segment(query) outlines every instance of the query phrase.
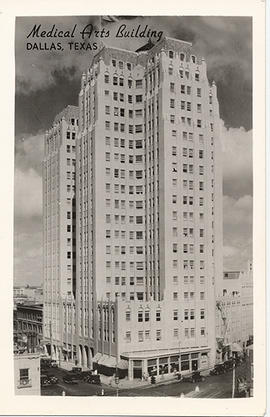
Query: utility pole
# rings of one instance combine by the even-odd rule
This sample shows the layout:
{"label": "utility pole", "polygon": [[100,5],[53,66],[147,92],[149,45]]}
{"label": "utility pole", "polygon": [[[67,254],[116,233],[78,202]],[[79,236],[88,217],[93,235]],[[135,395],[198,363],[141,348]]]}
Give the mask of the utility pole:
{"label": "utility pole", "polygon": [[116,388],[116,395],[118,398],[119,394],[119,390],[118,386],[119,382],[118,367],[118,357],[117,355],[116,370],[115,378]]}
{"label": "utility pole", "polygon": [[52,323],[50,320],[49,325],[50,338],[51,352],[51,359],[52,357],[53,350],[53,346],[52,331]]}
{"label": "utility pole", "polygon": [[233,362],[233,366],[232,381],[232,398],[236,397],[235,396],[235,362]]}

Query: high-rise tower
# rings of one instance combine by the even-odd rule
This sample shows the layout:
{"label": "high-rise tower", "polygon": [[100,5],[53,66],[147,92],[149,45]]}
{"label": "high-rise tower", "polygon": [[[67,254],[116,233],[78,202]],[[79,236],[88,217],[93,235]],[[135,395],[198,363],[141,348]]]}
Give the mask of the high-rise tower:
{"label": "high-rise tower", "polygon": [[52,128],[46,132],[44,144],[43,177],[43,270],[44,304],[43,314],[44,328],[44,337],[48,353],[59,360],[63,357],[73,358],[74,347],[73,336],[75,332],[76,254],[76,215],[75,182],[76,142],[78,127],[78,108],[74,106],[68,106],[55,117]]}
{"label": "high-rise tower", "polygon": [[166,373],[180,367],[182,372],[205,368],[215,362],[215,288],[222,275],[222,192],[221,151],[219,133],[219,111],[215,84],[209,85],[205,61],[193,55],[191,43],[165,37],[148,51],[134,52],[106,46],[95,56],[89,69],[82,77],[79,99],[79,133],[77,143],[76,188],[76,279],[77,345],[79,362],[89,366],[93,359],[109,366],[114,358],[119,363],[121,359],[127,362],[130,378],[151,372]]}

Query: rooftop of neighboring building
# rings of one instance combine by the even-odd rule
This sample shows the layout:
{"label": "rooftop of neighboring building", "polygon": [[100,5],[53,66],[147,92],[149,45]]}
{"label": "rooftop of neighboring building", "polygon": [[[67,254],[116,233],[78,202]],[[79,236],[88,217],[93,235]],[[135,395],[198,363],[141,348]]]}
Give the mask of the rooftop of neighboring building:
{"label": "rooftop of neighboring building", "polygon": [[58,113],[54,119],[54,123],[56,123],[60,121],[64,118],[68,121],[69,119],[73,118],[77,119],[79,116],[79,109],[77,106],[71,105],[67,105],[59,114]]}

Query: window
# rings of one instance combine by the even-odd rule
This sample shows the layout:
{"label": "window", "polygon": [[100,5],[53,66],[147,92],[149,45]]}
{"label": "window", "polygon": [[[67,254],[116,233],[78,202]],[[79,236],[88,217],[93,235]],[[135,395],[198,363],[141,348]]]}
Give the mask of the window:
{"label": "window", "polygon": [[173,320],[177,321],[178,319],[178,310],[173,310]]}
{"label": "window", "polygon": [[175,100],[174,99],[170,99],[170,108],[175,108]]}
{"label": "window", "polygon": [[130,321],[131,319],[131,314],[130,310],[127,310],[126,313],[126,321]]}
{"label": "window", "polygon": [[174,52],[173,51],[169,51],[169,58],[172,59],[174,58]]}
{"label": "window", "polygon": [[170,121],[173,125],[175,122],[175,115],[170,115]]}
{"label": "window", "polygon": [[201,328],[201,336],[205,336],[205,328],[203,328],[205,327]]}
{"label": "window", "polygon": [[170,92],[174,92],[175,90],[175,84],[174,83],[170,83]]}
{"label": "window", "polygon": [[126,337],[125,335],[126,342],[131,342],[131,333],[129,330],[127,333],[126,331]]}
{"label": "window", "polygon": [[200,300],[204,300],[205,298],[205,293],[204,292],[200,292]]}
{"label": "window", "polygon": [[138,340],[139,342],[143,342],[143,331],[139,331],[138,334]]}
{"label": "window", "polygon": [[202,127],[202,121],[199,119],[197,119],[197,127],[200,128]]}
{"label": "window", "polygon": [[141,78],[140,80],[136,80],[135,84],[136,86],[136,88],[142,88],[143,84],[143,80]]}
{"label": "window", "polygon": [[191,102],[187,102],[187,111],[191,111]]}
{"label": "window", "polygon": [[189,311],[190,310],[186,309],[184,311],[184,320],[188,320],[189,318]]}
{"label": "window", "polygon": [[195,328],[191,328],[190,331],[190,337],[193,338],[195,337]]}
{"label": "window", "polygon": [[200,76],[199,72],[196,72],[195,75],[195,81],[200,81]]}
{"label": "window", "polygon": [[139,133],[143,132],[143,125],[135,125],[135,133]]}
{"label": "window", "polygon": [[173,300],[178,300],[178,292],[173,292]]}
{"label": "window", "polygon": [[178,329],[177,328],[173,330],[173,334],[174,338],[178,338]]}
{"label": "window", "polygon": [[156,310],[156,321],[161,321],[161,311],[160,310]]}
{"label": "window", "polygon": [[181,101],[181,107],[180,105],[181,110],[185,110],[185,101]]}
{"label": "window", "polygon": [[151,311],[147,310],[145,312],[145,322],[148,322],[150,319],[150,312]]}
{"label": "window", "polygon": [[202,309],[200,311],[200,319],[205,319],[205,311],[206,310]]}
{"label": "window", "polygon": [[143,322],[143,311],[138,311],[138,322]]}
{"label": "window", "polygon": [[20,384],[22,384],[27,385],[25,384],[29,383],[29,368],[23,368],[19,370],[20,378]]}
{"label": "window", "polygon": [[160,341],[161,339],[161,330],[156,330],[156,341]]}
{"label": "window", "polygon": [[194,320],[195,318],[195,314],[194,309],[191,309],[190,312],[190,320]]}
{"label": "window", "polygon": [[141,103],[143,100],[142,95],[136,95],[136,103]]}

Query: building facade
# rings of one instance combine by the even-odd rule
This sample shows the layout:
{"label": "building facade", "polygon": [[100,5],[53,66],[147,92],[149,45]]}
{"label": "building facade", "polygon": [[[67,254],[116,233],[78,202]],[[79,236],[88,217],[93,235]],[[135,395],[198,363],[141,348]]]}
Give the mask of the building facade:
{"label": "building facade", "polygon": [[40,347],[43,336],[43,331],[42,327],[43,319],[43,305],[30,304],[26,305],[26,304],[21,305],[17,304],[14,308],[14,321],[13,319],[14,327],[14,344],[17,350],[25,351],[29,353],[33,353],[37,351]]}
{"label": "building facade", "polygon": [[222,287],[222,295],[217,296],[216,323],[216,333],[218,345],[218,359],[221,360],[227,355],[232,353],[236,348],[236,352],[244,351],[249,344],[253,342],[253,276],[252,265],[249,261],[247,271],[225,271],[223,275]]}
{"label": "building facade", "polygon": [[67,356],[71,357],[73,349],[73,336],[75,332],[75,303],[74,299],[76,288],[76,236],[76,215],[75,182],[76,138],[78,127],[78,108],[74,106],[69,106],[56,116],[52,127],[45,135],[44,147],[45,151],[43,166],[43,257],[44,323],[43,329],[44,335],[44,342],[47,352],[55,358],[61,360],[61,356]]}
{"label": "building facade", "polygon": [[[79,99],[79,131],[77,143],[76,188],[77,231],[76,242],[76,298],[78,343],[82,352],[86,348],[85,360],[99,352],[105,355],[116,355],[116,359],[125,358],[129,361],[129,376],[133,377],[132,367],[139,364],[138,354],[143,353],[145,360],[157,360],[168,345],[173,356],[207,354],[207,367],[214,363],[215,357],[215,285],[222,276],[222,194],[221,155],[219,133],[219,111],[215,84],[209,85],[205,61],[192,55],[192,44],[166,37],[147,51],[135,52],[105,47],[96,55],[90,68],[82,77]],[[199,369],[199,361],[191,368],[183,365],[181,370]],[[130,321],[126,319],[129,309],[132,313]],[[150,319],[146,322],[145,315],[148,309]],[[144,361],[144,370],[148,367]]]}
{"label": "building facade", "polygon": [[[219,109],[215,84],[209,85],[205,60],[194,56],[191,43],[165,37],[158,43],[134,52],[105,46],[98,52],[86,73],[82,75],[79,97],[78,127],[75,132],[76,144],[72,157],[76,163],[76,200],[74,207],[76,249],[72,254],[74,278],[73,286],[68,286],[66,270],[70,251],[67,245],[66,220],[68,211],[66,185],[67,131],[70,125],[67,116],[58,116],[53,127],[46,136],[44,171],[44,315],[46,339],[57,341],[66,358],[88,368],[97,363],[113,367],[124,364],[131,379],[151,372],[161,375],[179,370],[184,373],[213,366],[216,351],[215,319],[216,289],[222,277],[222,194],[221,151],[219,132]],[[71,319],[67,319],[62,300],[70,296]],[[63,165],[58,161],[62,152]]]}
{"label": "building facade", "polygon": [[40,395],[40,356],[36,354],[14,354],[14,379],[15,395]]}

